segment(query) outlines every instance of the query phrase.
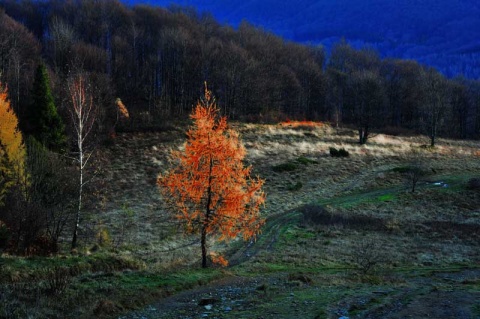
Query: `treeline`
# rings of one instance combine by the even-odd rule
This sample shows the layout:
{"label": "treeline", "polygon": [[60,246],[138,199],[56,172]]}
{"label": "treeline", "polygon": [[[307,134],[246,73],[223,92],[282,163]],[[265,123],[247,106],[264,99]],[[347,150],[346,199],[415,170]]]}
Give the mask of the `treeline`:
{"label": "treeline", "polygon": [[34,71],[41,59],[48,65],[55,98],[61,115],[66,96],[65,83],[70,73],[80,70],[87,72],[96,93],[96,101],[103,109],[103,118],[108,118],[117,97],[121,98],[131,113],[129,129],[155,128],[171,118],[186,118],[206,81],[216,96],[223,112],[233,120],[273,122],[288,118],[330,121],[336,125],[349,124],[359,129],[359,142],[365,142],[371,130],[388,127],[398,130],[406,129],[429,134],[433,143],[437,134],[460,138],[477,138],[480,131],[480,81],[459,78],[447,79],[435,70],[407,60],[380,59],[376,52],[368,49],[356,50],[344,42],[337,43],[328,55],[322,47],[300,45],[285,40],[243,22],[236,31],[232,27],[219,25],[211,16],[180,8],[157,8],[141,5],[128,7],[115,0],[76,0],[64,1],[0,0],[0,6],[5,11],[0,14],[0,71],[2,81],[8,83],[13,107],[25,123],[24,111],[30,103]]}

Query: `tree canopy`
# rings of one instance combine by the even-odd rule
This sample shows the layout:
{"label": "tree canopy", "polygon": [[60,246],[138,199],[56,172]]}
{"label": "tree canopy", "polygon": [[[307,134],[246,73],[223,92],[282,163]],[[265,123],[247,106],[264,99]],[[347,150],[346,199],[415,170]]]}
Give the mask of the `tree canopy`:
{"label": "tree canopy", "polygon": [[13,185],[18,184],[26,178],[25,168],[26,150],[23,140],[23,138],[18,126],[18,119],[12,108],[8,99],[7,89],[0,82],[0,169],[0,204],[3,204],[3,198],[7,192]]}
{"label": "tree canopy", "polygon": [[187,133],[188,138],[183,152],[172,152],[172,158],[176,165],[167,173],[159,177],[158,182],[165,197],[172,205],[175,210],[177,219],[184,224],[187,233],[201,233],[202,266],[207,267],[207,236],[218,236],[219,241],[234,238],[241,234],[245,240],[256,236],[264,222],[260,215],[260,207],[265,201],[265,195],[262,190],[263,180],[250,177],[251,167],[245,167],[243,163],[246,152],[237,132],[227,128],[227,122],[225,117],[219,117],[219,111],[210,92],[205,87],[205,95],[197,104],[191,115],[193,124]]}
{"label": "tree canopy", "polygon": [[61,151],[65,146],[66,138],[64,125],[62,119],[57,111],[51,91],[50,86],[50,82],[47,70],[44,64],[40,64],[37,68],[33,85],[32,98],[32,103],[27,109],[27,131],[37,140],[49,149],[56,151]]}

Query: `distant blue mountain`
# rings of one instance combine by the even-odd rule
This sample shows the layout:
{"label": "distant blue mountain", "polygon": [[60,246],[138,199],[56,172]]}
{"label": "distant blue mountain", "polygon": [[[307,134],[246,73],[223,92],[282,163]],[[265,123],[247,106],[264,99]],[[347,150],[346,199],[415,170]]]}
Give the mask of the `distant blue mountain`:
{"label": "distant blue mountain", "polygon": [[356,47],[367,46],[375,48],[385,57],[394,57],[419,60],[419,62],[437,67],[448,76],[462,74],[471,78],[480,78],[480,0],[315,0],[284,1],[270,0],[176,0],[129,0],[129,4],[144,3],[162,6],[177,5],[194,7],[200,12],[210,12],[221,22],[236,26],[244,19],[253,24],[264,28],[293,41],[321,44],[328,48],[335,42],[343,37]]}

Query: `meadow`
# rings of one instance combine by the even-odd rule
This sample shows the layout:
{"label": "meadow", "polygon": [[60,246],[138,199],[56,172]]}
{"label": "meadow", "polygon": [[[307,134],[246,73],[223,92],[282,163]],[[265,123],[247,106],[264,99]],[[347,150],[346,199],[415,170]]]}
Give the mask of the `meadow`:
{"label": "meadow", "polygon": [[[240,238],[224,244],[211,240],[208,246],[228,257],[229,267],[200,268],[199,236],[186,236],[165,205],[156,184],[157,175],[170,167],[169,154],[172,149],[181,149],[185,140],[184,127],[180,126],[161,132],[119,134],[112,144],[101,148],[96,155],[98,171],[95,177],[104,187],[95,198],[95,207],[84,222],[82,246],[77,255],[68,254],[50,257],[23,257],[1,256],[0,318],[341,318],[403,318],[408,315],[414,318],[480,318],[480,188],[470,180],[480,175],[480,144],[476,141],[440,139],[434,148],[426,147],[428,140],[426,136],[374,134],[366,145],[358,145],[356,131],[346,128],[334,128],[326,124],[305,122],[270,125],[231,123],[232,128],[238,130],[248,152],[246,163],[253,166],[253,175],[265,179],[266,205],[261,211],[267,221],[258,240],[244,243]],[[422,168],[415,192],[411,192],[412,168]],[[349,157],[331,157],[331,147],[347,150]]]}

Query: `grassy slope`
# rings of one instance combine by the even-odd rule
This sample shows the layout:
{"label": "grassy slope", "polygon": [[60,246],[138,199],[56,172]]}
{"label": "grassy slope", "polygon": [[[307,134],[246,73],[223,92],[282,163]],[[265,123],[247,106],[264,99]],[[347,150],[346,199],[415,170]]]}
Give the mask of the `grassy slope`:
{"label": "grassy slope", "polygon": [[[480,290],[478,279],[478,241],[480,234],[480,193],[464,189],[465,182],[469,177],[480,172],[478,156],[478,143],[441,140],[435,150],[425,150],[418,147],[426,141],[420,137],[395,137],[378,135],[366,146],[357,146],[353,132],[343,130],[335,132],[326,127],[313,129],[235,124],[249,151],[248,160],[254,167],[254,172],[267,180],[266,187],[268,202],[264,212],[269,220],[257,242],[244,247],[243,242],[233,242],[228,251],[235,266],[226,271],[198,269],[198,247],[188,245],[194,238],[179,236],[164,210],[154,182],[156,174],[168,167],[166,156],[170,148],[178,148],[184,136],[179,132],[120,136],[114,145],[102,155],[105,167],[102,178],[106,179],[103,214],[95,214],[98,224],[108,228],[114,241],[120,236],[121,224],[127,221],[129,227],[123,234],[125,239],[114,254],[96,253],[89,257],[64,257],[44,259],[2,259],[2,283],[3,291],[0,315],[52,317],[73,313],[76,317],[109,316],[134,309],[160,298],[225,277],[250,278],[247,284],[216,284],[207,289],[221,297],[238,301],[238,307],[230,313],[222,313],[223,318],[248,318],[260,313],[277,312],[279,318],[287,318],[291,315],[328,317],[336,313],[386,315],[396,301],[422,297],[427,305],[433,293],[445,298],[463,298],[467,311],[474,311],[478,305],[460,293],[466,289],[474,297]],[[398,168],[410,165],[412,149],[421,150],[425,163],[437,173],[428,177],[429,182],[442,181],[450,186],[445,188],[424,182],[414,195],[408,192]],[[303,222],[304,204],[320,205],[328,210],[329,218],[321,218],[315,223]],[[181,311],[204,311],[191,301],[199,296],[189,296],[179,308],[166,308],[165,317]],[[332,158],[327,154],[330,146],[347,149],[352,155],[348,158]],[[364,274],[361,255],[373,259],[376,270]],[[293,171],[274,171],[275,166],[289,162],[296,164]],[[133,213],[133,220],[122,214],[121,206],[127,202]],[[232,287],[242,287],[237,294],[225,294]],[[300,182],[302,186],[294,191],[289,186]],[[452,276],[447,280],[439,274],[439,270]],[[151,318],[163,317],[156,311],[152,311]],[[215,245],[215,250],[225,250],[224,245]],[[403,311],[420,311],[404,306]],[[474,269],[464,276],[465,269]],[[60,276],[67,271],[67,280]],[[262,282],[266,289],[258,289]]]}

